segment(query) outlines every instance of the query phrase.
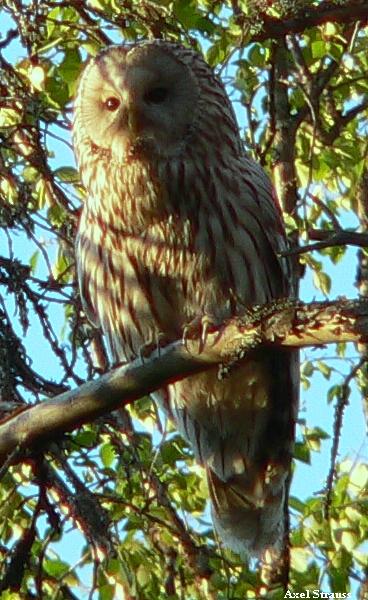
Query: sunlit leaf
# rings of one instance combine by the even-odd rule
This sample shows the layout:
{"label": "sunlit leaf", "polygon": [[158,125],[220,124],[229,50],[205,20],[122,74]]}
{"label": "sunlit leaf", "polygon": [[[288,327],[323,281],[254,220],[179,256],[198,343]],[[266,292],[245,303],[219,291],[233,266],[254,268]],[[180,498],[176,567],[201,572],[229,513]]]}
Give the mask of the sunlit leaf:
{"label": "sunlit leaf", "polygon": [[115,449],[114,448],[110,443],[105,443],[107,444],[103,444],[100,448],[100,456],[103,464],[106,468],[110,468],[114,462],[116,457]]}

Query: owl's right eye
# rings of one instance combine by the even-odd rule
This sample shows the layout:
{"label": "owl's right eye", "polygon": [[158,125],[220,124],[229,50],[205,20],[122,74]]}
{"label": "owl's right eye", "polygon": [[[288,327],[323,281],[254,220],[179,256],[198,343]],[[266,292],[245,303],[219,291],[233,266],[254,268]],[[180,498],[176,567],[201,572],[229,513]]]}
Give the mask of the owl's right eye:
{"label": "owl's right eye", "polygon": [[165,101],[168,96],[169,92],[167,88],[158,86],[153,88],[147,92],[144,96],[144,101],[148,103],[157,104],[159,104]]}
{"label": "owl's right eye", "polygon": [[103,106],[109,111],[113,112],[117,110],[118,109],[120,105],[120,101],[119,98],[112,96],[110,97],[109,97],[103,102]]}

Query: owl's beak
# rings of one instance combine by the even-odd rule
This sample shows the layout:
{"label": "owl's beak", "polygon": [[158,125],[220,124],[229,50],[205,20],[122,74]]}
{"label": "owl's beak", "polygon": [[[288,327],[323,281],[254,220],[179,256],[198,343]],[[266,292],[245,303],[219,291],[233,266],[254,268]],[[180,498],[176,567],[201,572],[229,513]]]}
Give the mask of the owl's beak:
{"label": "owl's beak", "polygon": [[135,139],[139,134],[139,127],[137,111],[131,106],[130,106],[128,110],[127,121],[127,125],[129,133],[131,139]]}
{"label": "owl's beak", "polygon": [[120,120],[124,130],[128,132],[129,138],[134,139],[139,133],[137,108],[136,103],[133,98],[132,99],[128,93],[123,94],[123,106],[120,113]]}

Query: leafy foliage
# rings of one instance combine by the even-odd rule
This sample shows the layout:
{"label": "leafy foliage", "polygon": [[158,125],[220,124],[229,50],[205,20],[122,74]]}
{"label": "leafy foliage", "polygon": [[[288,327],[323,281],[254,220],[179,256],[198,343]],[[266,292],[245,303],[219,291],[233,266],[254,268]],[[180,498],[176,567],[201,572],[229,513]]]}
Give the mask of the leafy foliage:
{"label": "leafy foliage", "polygon": [[[271,173],[282,204],[291,238],[306,246],[316,241],[317,247],[299,257],[318,294],[331,294],[333,266],[342,262],[346,247],[321,243],[345,227],[352,230],[367,226],[367,133],[368,81],[367,28],[359,20],[361,3],[282,0],[275,2],[189,0],[144,1],[92,0],[81,2],[3,0],[0,16],[5,25],[0,43],[0,243],[0,409],[2,416],[76,386],[110,368],[103,341],[83,315],[75,282],[73,240],[83,193],[73,161],[70,144],[71,102],[84,61],[108,44],[160,36],[198,47],[224,78],[236,108],[247,149]],[[167,599],[254,598],[266,591],[268,599],[284,597],[281,589],[267,589],[252,561],[245,564],[218,546],[206,506],[207,493],[199,467],[193,462],[189,449],[146,397],[132,406],[31,452],[26,463],[1,470],[0,589],[2,599],[31,598]],[[329,492],[312,490],[307,498],[291,496],[290,506],[292,521],[290,590],[323,589],[341,593],[359,589],[363,599],[368,563],[362,544],[366,541],[368,468],[364,461],[350,456],[332,467]],[[302,368],[302,385],[306,390],[318,375],[328,381],[327,403],[335,402],[335,442],[355,374],[362,390],[366,389],[367,373],[348,357],[344,376],[321,355],[308,354]],[[310,465],[329,437],[323,427],[301,421],[295,450],[296,474],[303,463]],[[360,293],[368,293],[364,251],[357,256]],[[336,355],[343,361],[347,350],[340,344]]]}

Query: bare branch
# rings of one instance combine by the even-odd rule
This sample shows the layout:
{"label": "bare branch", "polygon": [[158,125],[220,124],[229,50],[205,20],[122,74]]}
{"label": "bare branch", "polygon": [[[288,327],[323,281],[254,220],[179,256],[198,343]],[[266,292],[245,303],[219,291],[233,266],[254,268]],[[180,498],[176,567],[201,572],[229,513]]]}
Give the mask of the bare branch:
{"label": "bare branch", "polygon": [[341,387],[341,391],[337,399],[334,418],[333,437],[330,459],[330,467],[326,482],[325,491],[324,512],[326,520],[329,516],[331,507],[333,488],[333,484],[337,474],[336,469],[336,465],[338,458],[339,445],[343,423],[343,419],[345,408],[348,406],[351,389],[350,385],[366,362],[364,355],[346,377],[342,386]]}
{"label": "bare branch", "polygon": [[1,50],[7,47],[12,40],[18,37],[19,33],[17,29],[10,29],[5,36],[5,37],[0,43],[0,50]]}
{"label": "bare branch", "polygon": [[[186,346],[181,342],[176,342],[155,353],[143,365],[141,359],[119,367],[97,380],[86,383],[78,388],[26,409],[3,422],[0,428],[0,459],[4,460],[17,447],[24,449],[23,455],[34,445],[52,439],[63,432],[74,429],[120,406],[125,405],[171,382],[217,366],[224,365],[219,371],[220,378],[234,365],[244,358],[248,352],[262,344],[293,348],[349,341],[360,342],[368,339],[368,300],[351,300],[341,299],[334,302],[304,304],[297,301],[284,300],[253,309],[244,317],[234,320],[210,333],[207,338],[204,350],[198,355],[198,341],[188,340]],[[18,463],[22,454],[15,453],[15,459]]]}

